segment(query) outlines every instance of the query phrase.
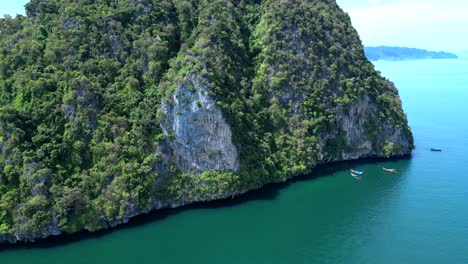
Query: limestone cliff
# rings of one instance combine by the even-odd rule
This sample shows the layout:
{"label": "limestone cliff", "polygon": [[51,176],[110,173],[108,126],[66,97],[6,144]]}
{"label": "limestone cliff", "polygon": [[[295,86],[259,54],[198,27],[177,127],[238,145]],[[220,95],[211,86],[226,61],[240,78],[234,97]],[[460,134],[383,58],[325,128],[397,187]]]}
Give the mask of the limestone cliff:
{"label": "limestone cliff", "polygon": [[222,111],[213,98],[208,95],[207,85],[203,83],[204,79],[200,76],[194,75],[185,77],[184,81],[178,85],[174,93],[167,102],[163,102],[162,108],[165,118],[161,124],[164,135],[169,139],[172,150],[173,159],[177,164],[178,168],[183,172],[200,173],[206,171],[223,171],[227,170],[238,171],[239,167],[239,159],[237,150],[232,141],[232,132],[229,124],[227,124],[223,115]]}
{"label": "limestone cliff", "polygon": [[414,147],[412,135],[396,87],[377,72],[365,56],[361,42],[347,15],[331,0],[146,0],[90,1],[88,5],[77,1],[33,0],[27,5],[28,17],[4,18],[0,22],[0,241],[32,241],[54,235],[85,230],[94,231],[127,222],[134,216],[156,209],[230,197],[268,184],[311,172],[317,164],[364,158],[379,158],[410,155]]}

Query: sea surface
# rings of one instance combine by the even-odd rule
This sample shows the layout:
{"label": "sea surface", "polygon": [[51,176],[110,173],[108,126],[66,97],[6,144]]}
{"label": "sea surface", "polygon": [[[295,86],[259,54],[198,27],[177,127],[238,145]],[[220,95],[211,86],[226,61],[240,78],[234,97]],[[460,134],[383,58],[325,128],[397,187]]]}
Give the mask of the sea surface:
{"label": "sea surface", "polygon": [[[56,239],[32,245],[0,248],[0,263],[19,264],[137,263],[217,263],[270,263],[425,263],[468,263],[468,59],[450,60],[380,61],[375,63],[377,69],[397,85],[413,130],[417,147],[411,159],[361,163],[344,163],[323,168],[313,175],[263,189],[233,200],[197,205],[182,209],[160,211],[145,217],[139,217],[129,225],[96,235],[82,235]],[[367,172],[361,181],[355,180],[347,171],[351,167]],[[383,172],[382,167],[396,168],[400,173],[394,175]],[[443,153],[430,152],[430,147],[442,147]]]}

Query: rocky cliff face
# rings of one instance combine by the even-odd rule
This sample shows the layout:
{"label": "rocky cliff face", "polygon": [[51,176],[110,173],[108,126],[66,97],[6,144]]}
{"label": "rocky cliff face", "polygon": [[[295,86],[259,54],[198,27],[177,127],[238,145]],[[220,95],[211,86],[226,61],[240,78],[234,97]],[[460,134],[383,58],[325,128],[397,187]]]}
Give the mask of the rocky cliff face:
{"label": "rocky cliff face", "polygon": [[97,2],[84,8],[76,3],[63,3],[57,0],[33,0],[28,6],[29,17],[0,20],[0,197],[0,242],[32,241],[52,235],[112,227],[129,221],[132,217],[156,209],[230,197],[268,184],[311,172],[317,164],[371,157],[388,157],[409,155],[414,147],[412,135],[396,89],[393,84],[379,75],[365,57],[361,43],[346,14],[332,0],[160,0],[126,0]]}
{"label": "rocky cliff face", "polygon": [[323,148],[319,162],[323,163],[328,162],[348,160],[355,160],[360,158],[373,157],[377,157],[381,158],[393,156],[403,156],[408,155],[409,151],[413,148],[411,141],[412,141],[403,127],[397,127],[386,122],[378,117],[379,112],[378,107],[368,96],[364,96],[355,104],[351,106],[347,113],[341,112],[334,118],[338,129],[329,135],[324,137],[325,141],[335,145],[337,140],[343,142],[344,146],[339,152],[332,156],[327,150],[327,144],[322,144]]}
{"label": "rocky cliff face", "polygon": [[207,86],[204,82],[204,78],[195,74],[186,77],[177,87],[170,99],[162,104],[162,111],[165,117],[161,125],[164,134],[169,140],[172,151],[173,159],[177,164],[178,168],[183,172],[200,173],[206,171],[239,171],[239,161],[238,152],[232,141],[232,132],[229,124],[227,124],[222,112],[213,97],[209,96]]}

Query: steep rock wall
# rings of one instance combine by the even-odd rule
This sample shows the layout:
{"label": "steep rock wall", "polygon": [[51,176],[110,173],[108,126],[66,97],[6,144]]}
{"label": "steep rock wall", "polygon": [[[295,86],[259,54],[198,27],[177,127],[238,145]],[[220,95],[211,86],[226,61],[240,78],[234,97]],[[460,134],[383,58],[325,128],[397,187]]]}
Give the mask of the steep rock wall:
{"label": "steep rock wall", "polygon": [[162,110],[166,119],[160,124],[164,133],[169,139],[173,157],[176,162],[179,169],[184,172],[200,173],[206,171],[223,171],[227,170],[238,171],[239,167],[239,159],[237,150],[232,141],[232,132],[230,126],[226,121],[220,108],[212,97],[208,95],[208,90],[203,78],[197,74],[193,74],[184,78],[184,81],[177,86],[176,90],[169,100],[162,104]]}

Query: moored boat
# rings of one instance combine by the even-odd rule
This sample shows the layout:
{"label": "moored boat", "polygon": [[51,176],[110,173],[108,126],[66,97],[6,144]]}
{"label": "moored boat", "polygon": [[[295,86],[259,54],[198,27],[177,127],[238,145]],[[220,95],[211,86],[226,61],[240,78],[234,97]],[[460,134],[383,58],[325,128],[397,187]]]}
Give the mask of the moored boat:
{"label": "moored boat", "polygon": [[442,148],[432,148],[429,150],[436,152],[442,152]]}
{"label": "moored boat", "polygon": [[352,174],[360,176],[364,174],[364,172],[351,169],[350,171]]}
{"label": "moored boat", "polygon": [[391,173],[397,173],[397,171],[398,170],[394,169],[383,168],[384,171]]}

